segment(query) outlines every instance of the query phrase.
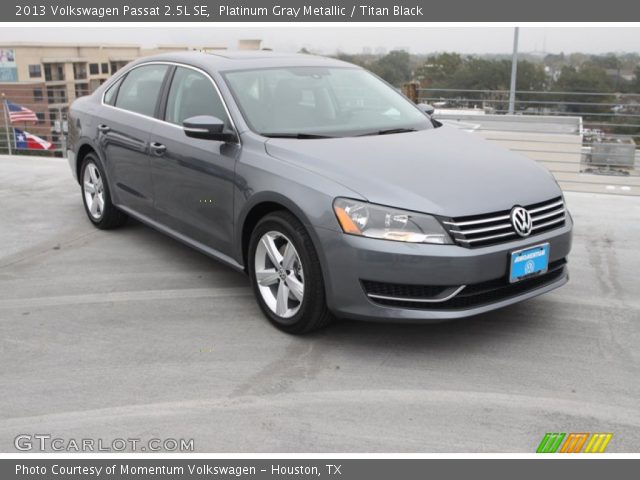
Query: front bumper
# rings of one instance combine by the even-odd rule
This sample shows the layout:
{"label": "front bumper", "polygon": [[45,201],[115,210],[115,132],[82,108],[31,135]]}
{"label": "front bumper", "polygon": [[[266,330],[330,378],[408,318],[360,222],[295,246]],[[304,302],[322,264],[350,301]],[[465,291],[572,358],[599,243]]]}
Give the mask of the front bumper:
{"label": "front bumper", "polygon": [[[323,263],[328,306],[338,317],[369,320],[436,321],[472,316],[509,305],[544,293],[564,285],[568,280],[568,271],[565,262],[571,247],[573,222],[568,214],[565,226],[526,238],[491,246],[470,249],[454,245],[429,245],[387,241],[354,236],[326,229],[316,229],[324,254]],[[510,252],[546,242],[550,244],[550,273],[514,284],[510,287],[507,280]],[[433,298],[451,300],[420,303],[383,300],[390,295],[371,296],[370,285],[387,284],[392,292],[399,285],[409,291],[434,291]],[[489,287],[494,289],[491,295],[485,291]],[[467,287],[455,293],[462,285]],[[472,292],[479,293],[472,298]]]}

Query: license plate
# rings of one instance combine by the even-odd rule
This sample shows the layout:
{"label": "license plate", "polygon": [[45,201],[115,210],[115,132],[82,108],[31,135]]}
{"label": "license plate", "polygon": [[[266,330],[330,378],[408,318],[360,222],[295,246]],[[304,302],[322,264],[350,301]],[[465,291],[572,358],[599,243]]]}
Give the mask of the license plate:
{"label": "license plate", "polygon": [[509,278],[510,284],[524,279],[542,274],[546,272],[548,268],[549,254],[549,243],[539,245],[512,252],[511,251],[510,272]]}

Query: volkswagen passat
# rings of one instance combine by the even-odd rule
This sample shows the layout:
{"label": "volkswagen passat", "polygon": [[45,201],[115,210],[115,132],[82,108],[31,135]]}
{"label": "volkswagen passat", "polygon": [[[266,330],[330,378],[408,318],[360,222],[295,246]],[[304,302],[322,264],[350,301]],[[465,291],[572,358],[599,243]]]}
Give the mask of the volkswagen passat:
{"label": "volkswagen passat", "polygon": [[131,216],[249,275],[259,306],[270,321],[286,332],[303,333],[325,325],[334,317],[403,321],[432,321],[469,316],[501,307],[553,290],[568,281],[566,261],[570,249],[572,224],[560,189],[550,173],[535,162],[461,130],[445,126],[432,119],[426,106],[417,106],[368,71],[338,60],[302,55],[281,55],[265,52],[221,54],[181,53],[145,58],[130,64],[89,96],[76,100],[70,110],[68,158],[80,188],[88,219],[99,229],[115,228]]}

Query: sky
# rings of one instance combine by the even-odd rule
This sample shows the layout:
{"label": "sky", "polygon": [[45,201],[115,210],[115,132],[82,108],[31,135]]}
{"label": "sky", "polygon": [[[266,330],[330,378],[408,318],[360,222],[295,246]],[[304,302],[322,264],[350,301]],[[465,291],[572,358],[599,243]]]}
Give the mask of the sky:
{"label": "sky", "polygon": [[[351,25],[338,27],[310,27],[299,24],[293,27],[240,27],[196,25],[185,27],[160,27],[156,26],[116,27],[109,26],[91,27],[71,27],[67,24],[56,27],[4,27],[0,29],[0,44],[13,42],[94,43],[136,44],[148,47],[170,44],[185,44],[191,46],[223,46],[234,49],[239,39],[254,38],[263,40],[263,47],[285,52],[294,52],[304,47],[317,53],[331,54],[338,51],[348,53],[361,53],[366,48],[374,52],[379,49],[386,51],[401,48],[416,54],[446,51],[454,51],[462,53],[510,53],[513,45],[513,27],[360,27]],[[549,53],[570,52],[596,53],[619,52],[640,52],[640,27],[521,27],[520,32],[519,49],[523,52],[544,51]]]}

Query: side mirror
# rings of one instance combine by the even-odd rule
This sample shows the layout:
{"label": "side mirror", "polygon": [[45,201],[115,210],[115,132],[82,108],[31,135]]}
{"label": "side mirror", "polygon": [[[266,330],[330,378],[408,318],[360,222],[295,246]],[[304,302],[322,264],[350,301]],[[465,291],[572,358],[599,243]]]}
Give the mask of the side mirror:
{"label": "side mirror", "polygon": [[229,142],[236,141],[236,135],[232,132],[226,131],[224,122],[216,117],[204,115],[187,118],[183,122],[183,129],[186,135],[193,138],[213,140],[224,142]]}
{"label": "side mirror", "polygon": [[423,103],[421,103],[417,105],[419,109],[429,116],[432,116],[435,111],[435,109],[432,105]]}

